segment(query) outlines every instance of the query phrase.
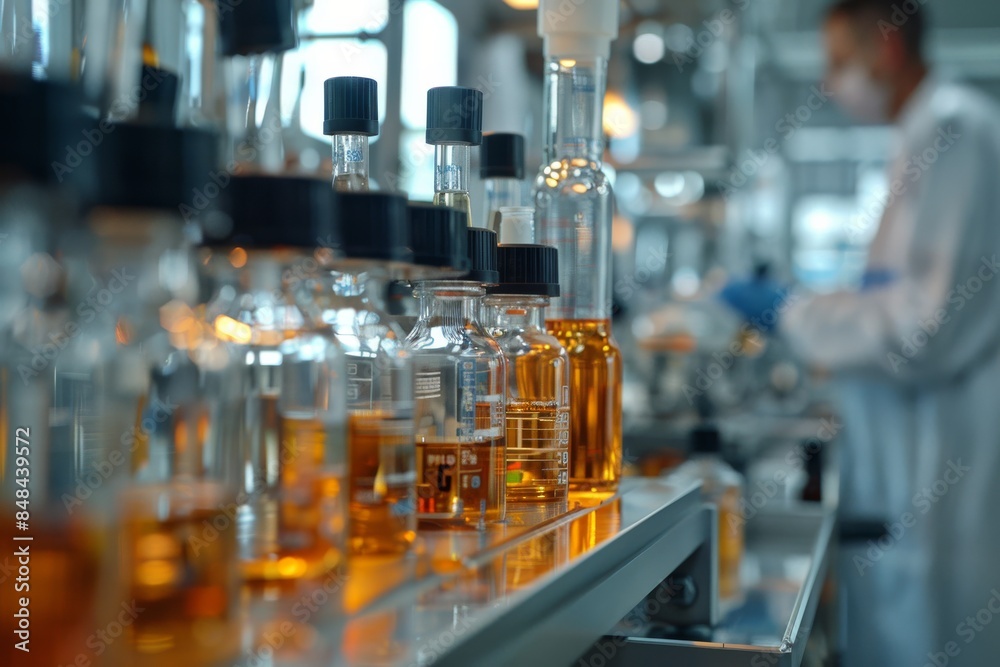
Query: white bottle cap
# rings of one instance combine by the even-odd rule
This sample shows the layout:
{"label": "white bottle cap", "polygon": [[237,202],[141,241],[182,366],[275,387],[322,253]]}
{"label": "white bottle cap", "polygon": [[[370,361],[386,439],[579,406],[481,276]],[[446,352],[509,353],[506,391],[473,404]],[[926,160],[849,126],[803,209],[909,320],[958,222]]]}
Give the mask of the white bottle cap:
{"label": "white bottle cap", "polygon": [[499,211],[500,215],[499,244],[534,244],[534,207],[500,207]]}
{"label": "white bottle cap", "polygon": [[618,36],[619,0],[540,0],[538,10],[538,33],[544,40],[545,57],[591,58],[596,57],[609,58],[610,44]]}

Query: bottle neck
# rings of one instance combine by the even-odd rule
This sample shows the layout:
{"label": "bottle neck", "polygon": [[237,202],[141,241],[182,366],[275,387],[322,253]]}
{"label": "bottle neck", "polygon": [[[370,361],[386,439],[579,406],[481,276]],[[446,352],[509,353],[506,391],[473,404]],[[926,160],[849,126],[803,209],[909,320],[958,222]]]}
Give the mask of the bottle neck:
{"label": "bottle neck", "polygon": [[584,60],[550,57],[546,63],[544,123],[545,162],[549,163],[567,158],[582,158],[600,165],[604,147],[602,125],[603,101],[605,92],[607,60],[600,57]]}
{"label": "bottle neck", "polygon": [[227,127],[228,141],[231,158],[240,171],[276,173],[284,168],[284,158],[279,101],[279,93],[282,61],[281,54],[264,53],[245,56],[233,56],[228,63],[228,99],[236,101],[228,105]]}
{"label": "bottle neck", "polygon": [[484,303],[488,310],[488,319],[491,326],[501,330],[523,329],[535,329],[544,332],[544,309],[549,303],[548,297],[525,295],[491,295],[486,297]]}
{"label": "bottle neck", "polygon": [[468,180],[471,148],[468,144],[448,144],[436,144],[435,149],[435,161],[434,184],[435,193],[458,192],[469,192]]}
{"label": "bottle neck", "polygon": [[332,136],[333,160],[333,190],[343,192],[365,192],[369,190],[369,136],[362,134],[337,134]]}
{"label": "bottle neck", "polygon": [[479,283],[460,281],[431,281],[418,284],[414,294],[419,300],[420,313],[419,319],[422,323],[432,326],[463,328],[470,322],[480,322],[480,305],[486,289]]}

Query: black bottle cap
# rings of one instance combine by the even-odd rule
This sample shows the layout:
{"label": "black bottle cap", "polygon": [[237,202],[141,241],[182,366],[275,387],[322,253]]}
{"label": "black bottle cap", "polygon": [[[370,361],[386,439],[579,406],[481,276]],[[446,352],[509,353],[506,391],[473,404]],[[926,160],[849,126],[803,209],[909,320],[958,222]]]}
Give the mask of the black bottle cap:
{"label": "black bottle cap", "polygon": [[176,210],[186,218],[205,210],[213,208],[222,189],[221,182],[228,182],[230,176],[222,170],[214,171],[217,162],[218,138],[211,132],[187,128],[129,123],[112,124],[102,120],[87,131],[102,137],[101,144],[93,148],[93,158],[83,163],[83,168],[96,167],[97,186],[88,203],[95,205]]}
{"label": "black bottle cap", "polygon": [[468,239],[468,253],[470,261],[470,272],[459,280],[476,282],[486,285],[495,285],[499,280],[499,274],[497,268],[497,234],[491,230],[469,227],[467,231]]}
{"label": "black bottle cap", "polygon": [[413,255],[410,246],[410,235],[407,220],[407,202],[404,196],[383,192],[334,192],[334,216],[338,224],[341,250],[347,259],[379,260],[389,262],[411,262]]}
{"label": "black bottle cap", "polygon": [[533,295],[555,297],[559,296],[558,251],[554,246],[531,244],[501,244],[497,250],[499,284],[487,290],[491,294]]}
{"label": "black bottle cap", "polygon": [[477,89],[452,86],[429,89],[427,93],[427,116],[426,143],[430,144],[453,143],[480,144],[482,140],[482,111],[483,93]]}
{"label": "black bottle cap", "polygon": [[76,87],[3,72],[0,76],[0,125],[8,130],[0,145],[0,172],[19,180],[28,180],[46,184],[70,183],[77,186],[93,187],[95,172],[92,166],[87,167],[83,164],[92,159],[88,156],[98,149],[95,137],[103,139],[103,134],[85,135],[90,125],[81,111],[81,97]]}
{"label": "black bottle cap", "polygon": [[484,133],[479,153],[480,161],[480,178],[514,178],[519,180],[524,178],[524,137],[518,133]]}
{"label": "black bottle cap", "polygon": [[715,454],[721,453],[722,448],[720,432],[716,426],[709,424],[703,424],[695,427],[691,432],[690,443],[692,453]]}
{"label": "black bottle cap", "polygon": [[414,263],[423,266],[429,266],[466,272],[471,268],[471,264],[468,251],[467,218],[464,212],[453,208],[422,203],[411,203],[408,207],[408,213],[412,246],[414,254]]}
{"label": "black bottle cap", "polygon": [[145,96],[139,103],[136,122],[164,125],[175,125],[175,111],[179,88],[180,80],[176,74],[164,69],[143,65],[141,75],[141,81]]}
{"label": "black bottle cap", "polygon": [[281,247],[310,248],[339,246],[338,228],[335,224],[333,194],[328,181],[310,178],[262,175],[233,176],[223,191],[223,211],[228,215],[228,224],[206,227],[204,244],[211,246],[238,246],[257,249]]}
{"label": "black bottle cap", "polygon": [[355,133],[373,136],[379,134],[378,113],[377,81],[369,78],[350,76],[328,78],[324,83],[324,119],[323,132],[327,135],[342,133]]}
{"label": "black bottle cap", "polygon": [[240,2],[220,2],[218,7],[219,11],[219,50],[223,56],[246,55],[264,53],[279,53],[293,48],[297,45],[293,22],[292,0],[240,0]]}

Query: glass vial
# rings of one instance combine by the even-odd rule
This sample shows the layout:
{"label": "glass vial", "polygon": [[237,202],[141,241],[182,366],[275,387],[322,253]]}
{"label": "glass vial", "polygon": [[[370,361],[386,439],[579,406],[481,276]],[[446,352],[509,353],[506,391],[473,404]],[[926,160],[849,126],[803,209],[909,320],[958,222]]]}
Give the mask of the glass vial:
{"label": "glass vial", "polygon": [[[523,205],[524,155],[524,137],[519,134],[491,132],[484,134],[479,152],[480,158],[480,176],[484,186],[484,196],[483,217],[478,225],[496,232],[499,236],[499,243],[512,242],[504,240],[500,224],[500,209],[507,207],[519,207]],[[534,243],[534,237],[520,242],[527,243]]]}
{"label": "glass vial", "polygon": [[506,445],[506,476],[508,512],[514,512],[518,505],[544,503],[552,505],[551,517],[566,511],[569,479],[569,428],[570,422],[569,357],[558,341],[544,330],[543,312],[551,297],[559,295],[557,253],[554,247],[536,245],[500,245],[498,251],[499,285],[489,288],[484,302],[488,309],[489,330],[505,354],[507,366]]}
{"label": "glass vial", "polygon": [[346,76],[327,79],[324,83],[324,134],[332,136],[333,164],[332,189],[341,192],[364,192],[369,190],[369,137],[378,135],[378,114],[377,82],[369,78]]}
{"label": "glass vial", "polygon": [[340,257],[330,261],[311,284],[309,308],[331,329],[347,358],[348,447],[350,476],[348,488],[350,514],[348,544],[351,555],[400,555],[410,552],[416,537],[416,512],[413,379],[412,356],[404,349],[404,335],[384,310],[384,295],[394,267],[411,259],[405,197],[381,193],[345,193],[334,198],[335,219],[340,221]]}
{"label": "glass vial", "polygon": [[480,321],[480,303],[485,291],[484,284],[496,283],[496,234],[487,230],[472,228],[467,230],[472,271],[460,279],[419,282],[415,290],[420,302],[420,316],[406,343],[414,358],[417,467],[418,518],[430,525],[468,524],[479,528],[505,519],[505,462],[504,429],[506,363],[502,352]]}
{"label": "glass vial", "polygon": [[223,65],[226,79],[227,164],[240,173],[276,173],[283,170],[285,160],[281,135],[282,131],[279,94],[283,53],[296,46],[291,0],[264,0],[260,2],[235,4],[218,13],[220,55],[226,59]]}
{"label": "glass vial", "polygon": [[476,89],[457,87],[439,87],[428,90],[426,142],[435,146],[434,204],[455,208],[465,213],[469,224],[473,221],[468,183],[471,147],[482,142],[482,92]]}
{"label": "glass vial", "polygon": [[315,320],[297,304],[296,293],[303,291],[318,268],[313,249],[325,241],[334,243],[332,196],[328,183],[314,179],[258,176],[234,177],[226,190],[232,229],[227,235],[211,240],[207,251],[236,270],[236,284],[222,285],[206,309],[206,320],[218,336],[234,346],[242,363],[238,390],[244,399],[241,409],[226,415],[226,429],[243,462],[238,513],[240,557],[244,579],[252,582],[292,580],[322,576],[342,562],[346,526],[346,445],[347,367],[345,355],[324,322]]}
{"label": "glass vial", "polygon": [[539,32],[545,39],[545,160],[535,184],[535,203],[539,242],[558,248],[562,295],[552,301],[547,313],[547,327],[569,353],[571,369],[571,452],[570,491],[606,494],[616,491],[621,474],[622,440],[621,405],[622,355],[611,335],[611,248],[612,190],[601,168],[603,148],[602,113],[610,41],[617,35],[618,4],[612,0],[592,0],[564,19],[553,0],[544,0],[539,9]]}

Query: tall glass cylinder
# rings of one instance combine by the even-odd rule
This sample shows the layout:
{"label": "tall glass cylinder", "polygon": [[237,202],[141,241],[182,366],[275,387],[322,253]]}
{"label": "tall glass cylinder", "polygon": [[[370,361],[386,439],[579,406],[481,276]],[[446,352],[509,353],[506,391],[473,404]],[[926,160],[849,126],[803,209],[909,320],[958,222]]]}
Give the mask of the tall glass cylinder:
{"label": "tall glass cylinder", "polygon": [[561,341],[570,356],[571,380],[570,491],[608,493],[616,490],[621,472],[622,437],[621,406],[622,358],[611,332],[611,248],[612,190],[601,168],[603,148],[601,122],[606,76],[606,58],[599,56],[551,56],[547,59],[545,77],[545,161],[535,182],[535,201],[539,242],[558,248],[561,294],[547,310],[548,330]]}
{"label": "tall glass cylinder", "polygon": [[427,119],[426,142],[435,146],[434,204],[455,208],[465,213],[471,226],[473,220],[468,185],[470,152],[471,146],[480,144],[482,140],[482,92],[476,89],[457,87],[440,87],[427,90]]}
{"label": "tall glass cylinder", "polygon": [[369,188],[369,137],[379,134],[377,84],[375,80],[362,77],[345,77],[328,78],[324,83],[324,133],[332,136],[333,162],[333,189],[342,192],[366,192]]}

